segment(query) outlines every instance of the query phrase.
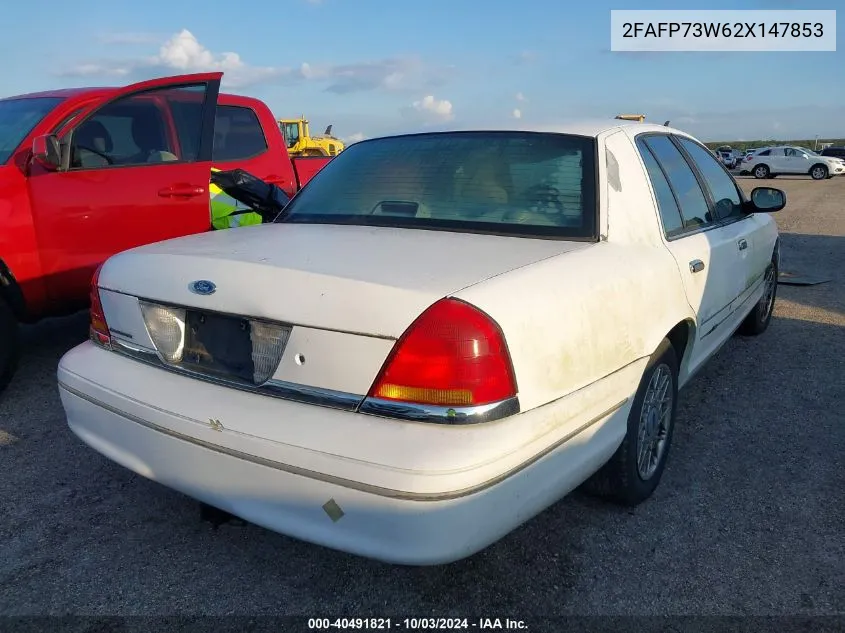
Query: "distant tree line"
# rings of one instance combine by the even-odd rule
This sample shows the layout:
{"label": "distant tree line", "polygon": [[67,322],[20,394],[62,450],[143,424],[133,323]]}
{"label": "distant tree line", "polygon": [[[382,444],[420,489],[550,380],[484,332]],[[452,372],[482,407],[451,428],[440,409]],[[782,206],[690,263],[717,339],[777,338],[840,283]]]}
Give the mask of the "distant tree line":
{"label": "distant tree line", "polygon": [[789,145],[805,147],[813,150],[817,142],[820,149],[823,144],[831,143],[835,146],[845,146],[845,139],[817,139],[790,140],[777,140],[771,139],[767,140],[710,142],[704,144],[710,149],[715,150],[722,146],[729,146],[734,149],[744,151],[750,148],[756,148],[772,146]]}

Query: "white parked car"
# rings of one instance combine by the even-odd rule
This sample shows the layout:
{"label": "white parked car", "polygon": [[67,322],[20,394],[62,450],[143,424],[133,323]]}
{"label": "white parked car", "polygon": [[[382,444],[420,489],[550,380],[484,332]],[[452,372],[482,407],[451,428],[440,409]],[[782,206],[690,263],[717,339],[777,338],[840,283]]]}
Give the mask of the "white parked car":
{"label": "white parked car", "polygon": [[784,192],[763,186],[747,197],[708,148],[684,133],[667,127],[615,121],[538,130],[444,131],[372,139],[356,143],[328,164],[271,224],[203,234],[135,248],[107,260],[92,280],[91,339],[65,354],[58,368],[59,389],[70,429],[89,446],[132,471],[257,524],[297,538],[384,561],[408,564],[439,564],[469,556],[502,537],[580,485],[627,505],[650,497],[664,472],[674,427],[678,392],[736,330],[759,335],[770,323],[777,288],[778,232],[769,212],[784,208]]}
{"label": "white parked car", "polygon": [[732,151],[727,152],[719,152],[719,156],[722,163],[729,169],[734,169],[738,165],[739,157]]}
{"label": "white parked car", "polygon": [[780,146],[765,149],[755,153],[742,168],[759,179],[767,178],[778,175],[789,175],[806,174],[817,180],[821,180],[835,176],[845,174],[845,161],[832,157],[822,156],[806,148],[787,146]]}

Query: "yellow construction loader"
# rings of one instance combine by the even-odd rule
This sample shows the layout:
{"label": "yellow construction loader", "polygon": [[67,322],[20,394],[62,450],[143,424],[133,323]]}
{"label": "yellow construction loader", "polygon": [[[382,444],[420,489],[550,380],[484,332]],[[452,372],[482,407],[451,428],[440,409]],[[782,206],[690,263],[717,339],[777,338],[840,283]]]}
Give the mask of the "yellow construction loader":
{"label": "yellow construction loader", "polygon": [[345,146],[341,140],[331,135],[332,125],[327,126],[323,136],[315,137],[310,136],[309,121],[303,116],[297,119],[279,119],[278,122],[284,138],[290,156],[335,156],[344,150]]}

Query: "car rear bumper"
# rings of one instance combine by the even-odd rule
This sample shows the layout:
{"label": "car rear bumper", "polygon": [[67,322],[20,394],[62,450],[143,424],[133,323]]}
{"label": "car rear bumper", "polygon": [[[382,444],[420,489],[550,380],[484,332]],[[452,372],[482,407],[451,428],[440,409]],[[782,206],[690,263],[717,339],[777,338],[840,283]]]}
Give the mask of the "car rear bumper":
{"label": "car rear bumper", "polygon": [[[264,527],[309,542],[392,563],[419,565],[440,564],[460,559],[481,550],[571,491],[608,459],[623,437],[629,405],[628,400],[605,411],[602,415],[582,421],[581,425],[519,468],[506,470],[483,485],[429,494],[371,485],[361,478],[336,476],[336,468],[321,468],[327,459],[348,463],[343,456],[314,455],[310,463],[284,459],[284,449],[259,455],[222,444],[224,433],[210,430],[205,434],[179,432],[181,414],[142,402],[86,379],[86,357],[71,350],[62,360],[59,369],[59,389],[69,426],[78,437],[101,454],[136,473]],[[145,366],[141,368],[153,379],[184,381],[185,398],[200,397],[208,385]],[[299,405],[280,400],[273,402],[281,420]],[[102,350],[110,363],[138,363]]]}

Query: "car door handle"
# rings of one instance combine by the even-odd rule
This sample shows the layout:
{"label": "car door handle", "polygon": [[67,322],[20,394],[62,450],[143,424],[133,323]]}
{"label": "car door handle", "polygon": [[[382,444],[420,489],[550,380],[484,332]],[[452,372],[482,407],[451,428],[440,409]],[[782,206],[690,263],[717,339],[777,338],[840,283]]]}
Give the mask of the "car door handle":
{"label": "car door handle", "polygon": [[157,192],[160,197],[194,197],[202,195],[206,193],[206,188],[201,186],[187,185],[175,185],[161,189]]}
{"label": "car door handle", "polygon": [[744,239],[740,239],[737,243],[739,251],[747,249],[748,245],[746,240]]}
{"label": "car door handle", "polygon": [[705,264],[702,260],[696,259],[689,263],[690,270],[693,274],[701,271],[705,268]]}

